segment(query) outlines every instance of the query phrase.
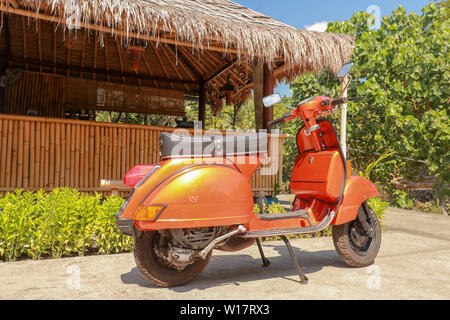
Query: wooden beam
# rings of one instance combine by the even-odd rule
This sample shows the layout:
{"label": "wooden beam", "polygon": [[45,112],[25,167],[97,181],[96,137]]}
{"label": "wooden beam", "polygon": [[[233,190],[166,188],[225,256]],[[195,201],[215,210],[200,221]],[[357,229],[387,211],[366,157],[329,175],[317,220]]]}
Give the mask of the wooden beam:
{"label": "wooden beam", "polygon": [[[199,81],[204,81],[203,77],[196,67],[190,63],[190,61],[185,57],[184,53],[180,50],[176,50],[177,48],[176,47],[172,45],[168,45],[168,48],[170,52],[171,52],[173,56],[180,58],[181,62],[181,64],[184,68],[187,73],[190,74],[191,77],[194,81],[193,77],[194,77]],[[175,49],[176,51],[176,53],[175,54]]]}
{"label": "wooden beam", "polygon": [[291,66],[285,63],[283,63],[278,69],[274,70],[274,76],[277,77],[282,73],[287,71],[290,67]]}
{"label": "wooden beam", "polygon": [[[38,47],[39,61],[42,61],[42,44],[41,46],[42,40],[42,34],[41,29],[42,27],[40,19],[38,22],[37,28],[38,26]],[[42,72],[42,67],[40,67],[40,72]]]}
{"label": "wooden beam", "polygon": [[[0,33],[0,37],[2,37],[4,41],[8,44],[7,48],[4,48],[0,54],[0,74],[3,74],[8,65],[10,58],[10,36],[9,32],[8,19],[5,19],[4,23],[3,28],[4,33]],[[0,113],[5,113],[6,109],[5,110],[6,104],[6,87],[1,87],[0,85]],[[3,161],[2,167],[4,163],[6,166],[6,161]]]}
{"label": "wooden beam", "polygon": [[[122,36],[128,38],[132,38],[161,43],[173,44],[178,46],[191,47],[197,47],[194,43],[158,36],[152,36],[134,32],[127,32],[123,30],[115,29],[90,23],[77,21],[69,23],[73,27],[78,27]],[[14,14],[33,19],[38,19],[51,22],[55,22],[61,24],[68,24],[68,22],[63,18],[39,12],[18,8],[9,7],[2,3],[0,5],[0,10],[7,13]],[[206,41],[203,45],[203,49],[207,50],[237,54],[242,54],[242,51],[237,49],[210,45]],[[216,39],[208,39],[211,40],[218,40]]]}
{"label": "wooden beam", "polygon": [[[69,46],[67,46],[67,57],[66,61],[67,65],[70,65],[71,55],[71,50]],[[70,69],[68,68],[66,68],[68,78],[70,75]],[[41,61],[40,63],[42,63]]]}
{"label": "wooden beam", "polygon": [[28,59],[27,60],[17,58],[17,59],[9,60],[14,64],[18,65],[29,64],[39,67],[40,63],[42,66],[51,68],[56,67],[56,68],[68,71],[77,72],[92,73],[101,74],[109,76],[127,77],[137,79],[142,79],[153,80],[163,82],[175,83],[188,84],[196,84],[197,82],[190,80],[184,80],[180,79],[151,76],[144,74],[139,74],[127,72],[122,73],[121,71],[112,70],[96,69],[89,67],[82,67],[74,65],[69,65],[58,63],[54,64],[54,63],[45,61],[39,62],[38,60]]}
{"label": "wooden beam", "polygon": [[[118,40],[118,39],[115,40],[116,44],[117,54],[118,54],[120,63],[121,71],[123,74],[124,72],[124,68],[123,59],[121,51],[120,44]],[[125,77],[122,76],[122,81],[125,85]]]}
{"label": "wooden beam", "polygon": [[[151,77],[152,75],[153,77],[153,73],[149,64],[145,55],[145,53],[144,51],[142,58],[143,56],[143,60],[147,70]],[[154,83],[154,84],[156,88],[158,88],[158,84],[155,80]]]}
{"label": "wooden beam", "polygon": [[[171,58],[168,57],[167,54],[169,51],[168,49],[166,53],[166,50],[164,45],[161,45],[160,47],[162,51],[164,51],[166,54],[167,59],[169,62],[169,63],[180,79],[182,79],[183,78],[181,74],[178,69],[172,61]],[[187,91],[190,91],[190,87],[186,84],[184,84],[185,87]],[[192,80],[194,80],[193,78]]]}
{"label": "wooden beam", "polygon": [[264,67],[262,62],[256,62],[253,67],[253,79],[254,97],[255,119],[255,127],[257,131],[264,128],[264,115],[263,117],[264,110],[264,106],[262,101],[264,94],[263,89],[264,91]]}
{"label": "wooden beam", "polygon": [[[237,94],[238,94],[245,90],[253,87],[253,82],[254,81],[250,80],[243,86],[238,89]],[[279,67],[280,68],[274,70],[274,77],[278,76],[279,74],[280,73],[286,70],[287,67],[284,63],[283,65]],[[247,63],[246,65],[245,63],[246,68],[250,71],[253,72],[253,68],[248,67]]]}
{"label": "wooden beam", "polygon": [[221,75],[229,70],[229,69],[238,61],[234,60],[230,62],[229,62],[217,71],[212,75],[208,77],[205,81],[207,83],[211,82],[212,81]]}
{"label": "wooden beam", "polygon": [[[84,35],[83,36],[83,45],[81,57],[81,64],[80,64],[83,69],[85,61],[85,56],[87,41],[87,35],[88,31],[87,30],[83,30]],[[83,72],[80,73],[80,78],[84,77],[83,76]]]}
{"label": "wooden beam", "polygon": [[197,71],[202,79],[202,80],[199,81],[204,81],[204,74],[205,76],[210,72],[201,62],[200,64],[199,59],[195,60],[195,58],[193,56],[186,53],[185,52],[186,48],[184,47],[177,47],[178,51],[181,52],[187,61],[190,61],[190,65]]}
{"label": "wooden beam", "polygon": [[[52,35],[53,41],[53,63],[56,64],[57,55],[56,57],[57,49],[57,33],[56,31],[57,27],[52,23],[51,25],[53,29],[53,37]],[[57,74],[56,73],[56,69],[54,66],[53,71],[53,73]]]}
{"label": "wooden beam", "polygon": [[17,9],[18,7],[19,9],[19,5],[16,0],[10,0],[10,3],[12,7]]}
{"label": "wooden beam", "polygon": [[[169,78],[168,72],[167,71],[158,52],[158,48],[157,50],[156,45],[154,47],[151,43],[150,46],[152,49],[155,55],[156,55],[160,65],[163,71],[167,78]],[[169,83],[172,88],[173,88],[173,84],[171,83]]]}
{"label": "wooden beam", "polygon": [[[93,66],[95,70],[97,66],[98,45],[98,37],[97,32],[95,32],[94,39],[94,59]],[[94,81],[96,79],[96,75],[94,72],[93,77]]]}
{"label": "wooden beam", "polygon": [[[142,86],[142,82],[140,78],[137,78],[138,86],[141,87]],[[138,76],[140,74],[138,70],[135,70],[135,72]]]}
{"label": "wooden beam", "polygon": [[[25,19],[22,15],[22,24],[23,38],[23,42],[24,48],[23,53],[24,59],[27,59],[27,45],[26,32],[27,32],[25,28]],[[28,65],[27,64],[25,65],[26,69],[28,69]]]}
{"label": "wooden beam", "polygon": [[199,85],[199,110],[198,119],[202,124],[202,129],[205,129],[206,113],[206,86],[204,82],[201,82]]}
{"label": "wooden beam", "polygon": [[[104,35],[104,42],[105,58],[105,63],[106,71],[110,72],[109,71],[109,61],[108,52],[108,48],[107,44],[108,40]],[[108,82],[110,82],[111,81],[110,76],[108,73],[107,78]]]}
{"label": "wooden beam", "polygon": [[214,80],[234,67],[236,63],[248,63],[248,60],[239,60],[235,59],[224,66],[212,75],[205,80],[206,83],[208,83]]}

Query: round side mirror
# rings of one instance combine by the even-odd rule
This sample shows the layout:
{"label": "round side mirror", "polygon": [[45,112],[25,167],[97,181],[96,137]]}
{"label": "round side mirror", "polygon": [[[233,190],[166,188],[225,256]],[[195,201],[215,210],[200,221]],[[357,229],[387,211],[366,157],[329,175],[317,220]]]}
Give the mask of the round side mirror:
{"label": "round side mirror", "polygon": [[344,64],[339,71],[337,75],[338,78],[343,78],[349,75],[350,71],[354,64],[353,62],[349,62],[351,63]]}
{"label": "round side mirror", "polygon": [[263,103],[265,107],[270,107],[276,104],[281,102],[282,100],[281,95],[277,93],[269,96],[264,97],[263,99]]}

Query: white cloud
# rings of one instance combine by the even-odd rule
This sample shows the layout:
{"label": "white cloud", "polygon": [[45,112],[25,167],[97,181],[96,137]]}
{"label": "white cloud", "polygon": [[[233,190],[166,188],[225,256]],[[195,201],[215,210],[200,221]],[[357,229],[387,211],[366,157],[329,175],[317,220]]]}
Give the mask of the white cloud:
{"label": "white cloud", "polygon": [[320,21],[322,22],[317,22],[311,25],[305,25],[305,29],[310,31],[314,31],[325,32],[326,28],[327,30],[328,22],[326,21]]}

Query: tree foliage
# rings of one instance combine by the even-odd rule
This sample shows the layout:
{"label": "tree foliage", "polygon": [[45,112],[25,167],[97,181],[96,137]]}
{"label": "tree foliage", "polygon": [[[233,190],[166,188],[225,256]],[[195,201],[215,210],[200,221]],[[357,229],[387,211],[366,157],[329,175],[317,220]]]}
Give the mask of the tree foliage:
{"label": "tree foliage", "polygon": [[[449,7],[431,4],[422,9],[422,14],[407,13],[400,5],[390,16],[383,16],[381,26],[378,30],[372,30],[370,23],[370,15],[364,12],[355,13],[349,21],[329,23],[327,31],[354,35],[356,39],[353,60],[355,64],[352,70],[353,81],[349,87],[349,96],[364,96],[364,100],[349,104],[348,125],[348,142],[351,160],[361,169],[385,152],[393,152],[396,156],[385,159],[383,163],[372,171],[372,178],[383,182],[388,186],[391,179],[398,176],[409,178],[430,174],[436,177],[436,190],[442,197],[447,191],[445,186],[449,180],[450,146],[449,95],[450,62]],[[338,96],[342,84],[325,70],[320,76],[306,75],[297,79],[292,85],[295,101],[316,95]]]}

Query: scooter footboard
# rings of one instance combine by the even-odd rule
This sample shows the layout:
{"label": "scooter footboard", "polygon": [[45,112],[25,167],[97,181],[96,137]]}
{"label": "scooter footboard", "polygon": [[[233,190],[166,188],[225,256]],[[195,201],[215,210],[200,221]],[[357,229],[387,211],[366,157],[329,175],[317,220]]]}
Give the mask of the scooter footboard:
{"label": "scooter footboard", "polygon": [[[143,215],[135,214],[130,217],[134,222],[136,228],[142,231],[183,228],[193,228],[247,224],[253,211],[253,194],[247,178],[243,176],[240,172],[231,166],[210,164],[204,165],[191,166],[171,176],[155,187],[150,180],[148,184],[149,188],[148,192],[140,192],[141,197],[133,210],[137,212],[144,211]],[[160,208],[160,211],[154,219],[146,219],[145,210],[154,210],[151,208]],[[139,188],[147,188],[145,184]]]}
{"label": "scooter footboard", "polygon": [[357,176],[351,176],[347,181],[343,196],[342,202],[334,220],[332,221],[331,225],[340,225],[352,221],[356,219],[359,207],[362,203],[370,198],[380,195],[376,188],[371,181],[363,177]]}

